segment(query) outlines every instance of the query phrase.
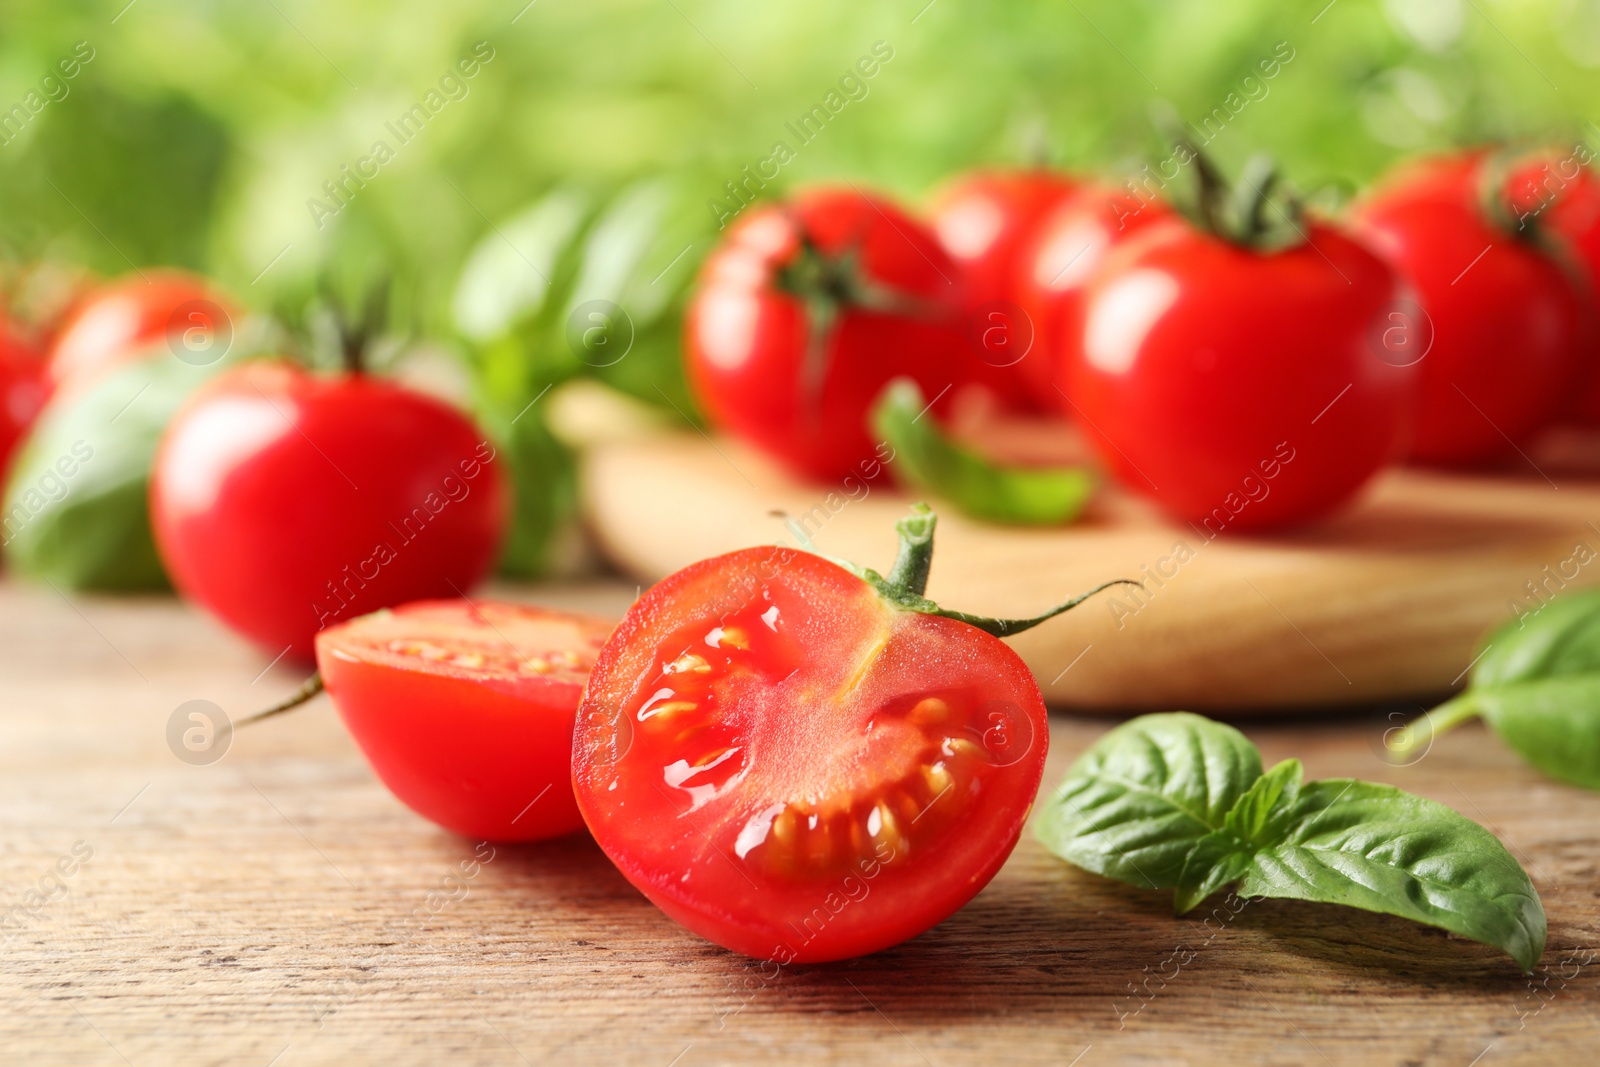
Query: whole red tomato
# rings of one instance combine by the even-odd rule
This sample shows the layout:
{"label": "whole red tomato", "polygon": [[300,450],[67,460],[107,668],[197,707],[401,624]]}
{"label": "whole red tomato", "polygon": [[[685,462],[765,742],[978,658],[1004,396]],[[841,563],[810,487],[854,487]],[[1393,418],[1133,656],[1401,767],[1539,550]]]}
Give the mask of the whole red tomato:
{"label": "whole red tomato", "polygon": [[920,597],[932,543],[932,517],[923,509],[901,525],[902,553],[888,580],[788,548],[752,548],[697,563],[663,580],[634,604],[598,656],[577,715],[572,777],[580,809],[598,843],[628,879],[667,914],[710,941],[750,956],[787,962],[827,961],[874,952],[914,936],[946,918],[983,888],[1013,849],[1038,789],[1048,746],[1048,725],[1038,685],[1017,654],[993,635],[1038,623],[949,618]]}
{"label": "whole red tomato", "polygon": [[1337,230],[1312,220],[1298,224],[1305,237],[1274,251],[1249,247],[1174,218],[1113,251],[1084,297],[1082,341],[1069,370],[1069,391],[1102,458],[1124,485],[1153,497],[1166,511],[1213,536],[1220,532],[1284,525],[1324,515],[1351,497],[1400,447],[1413,392],[1415,368],[1396,365],[1376,339],[1402,291],[1398,277],[1373,251]]}
{"label": "whole red tomato", "polygon": [[197,361],[214,362],[231,342],[234,312],[229,301],[204,279],[178,270],[150,270],[120,278],[91,290],[66,316],[56,333],[49,357],[50,382],[57,388],[95,376],[118,363],[152,350],[148,343],[168,337]]}
{"label": "whole red tomato", "polygon": [[151,512],[158,550],[178,590],[270,653],[310,659],[317,630],[377,609],[421,598],[462,595],[489,570],[501,541],[508,515],[508,490],[494,448],[466,416],[439,400],[361,373],[318,376],[288,363],[254,362],[225,373],[195,394],[168,428],[158,450],[151,482]]}
{"label": "whole red tomato", "polygon": [[411,603],[334,625],[316,634],[318,672],[340,716],[383,783],[413,811],[458,834],[496,841],[527,841],[558,837],[584,828],[571,787],[573,721],[590,668],[613,625],[603,620],[515,604],[457,599]]}
{"label": "whole red tomato", "polygon": [[876,446],[866,427],[869,408],[887,382],[900,375],[913,377],[930,397],[943,397],[975,374],[980,361],[967,353],[960,332],[960,272],[927,229],[887,201],[847,188],[811,190],[787,203],[753,209],[739,221],[708,259],[686,313],[685,356],[688,378],[696,399],[714,425],[767,453],[798,474],[825,481],[876,471]]}
{"label": "whole red tomato", "polygon": [[1020,255],[1015,283],[1019,303],[1034,328],[1034,349],[1022,368],[1044,410],[1074,412],[1065,395],[1068,368],[1074,360],[1081,335],[1083,298],[1089,283],[1111,250],[1151,225],[1171,218],[1174,212],[1165,202],[1137,195],[1120,187],[1096,184],[1084,187],[1057,206],[1039,225]]}
{"label": "whole red tomato", "polygon": [[1357,207],[1354,218],[1360,231],[1402,272],[1415,292],[1431,342],[1421,358],[1418,406],[1409,457],[1429,464],[1469,464],[1497,458],[1552,421],[1567,405],[1581,379],[1584,350],[1594,336],[1588,284],[1518,230],[1512,215],[1494,219],[1486,208],[1483,154],[1472,153],[1413,165],[1394,176]]}
{"label": "whole red tomato", "polygon": [[42,408],[48,394],[44,363],[38,352],[25,342],[12,324],[0,317],[0,486],[4,483],[10,460]]}
{"label": "whole red tomato", "polygon": [[[1571,263],[1583,266],[1590,287],[1600,283],[1600,179],[1592,169],[1593,152],[1581,143],[1566,151],[1545,151],[1515,170],[1508,184],[1508,194],[1516,214],[1517,232],[1536,240],[1550,238]],[[1590,424],[1600,423],[1600,331],[1594,333],[1583,357],[1587,382],[1570,411],[1578,420]]]}
{"label": "whole red tomato", "polygon": [[1030,170],[992,170],[972,172],[948,186],[934,199],[931,222],[943,247],[965,272],[967,337],[979,360],[994,370],[980,379],[1006,403],[1021,410],[1054,411],[1055,403],[1042,403],[1027,367],[1038,360],[1040,336],[1035,322],[1028,320],[1020,284],[1026,273],[1022,261],[1042,222],[1081,186],[1078,178],[1038,167]]}

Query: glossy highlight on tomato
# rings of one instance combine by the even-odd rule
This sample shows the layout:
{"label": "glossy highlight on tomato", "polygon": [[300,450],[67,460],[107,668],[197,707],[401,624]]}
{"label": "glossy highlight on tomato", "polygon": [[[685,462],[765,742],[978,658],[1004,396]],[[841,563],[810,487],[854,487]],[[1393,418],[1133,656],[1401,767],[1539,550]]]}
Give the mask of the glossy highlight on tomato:
{"label": "glossy highlight on tomato", "polygon": [[821,557],[778,546],[743,550],[690,566],[653,587],[634,605],[600,654],[579,712],[572,766],[579,805],[597,841],[631,882],[670,916],[708,940],[747,955],[784,962],[838,960],[887,948],[938,924],[982,889],[1012,851],[1039,786],[1049,740],[1044,704],[1031,673],[1009,646],[971,624],[897,606],[861,577]]}
{"label": "glossy highlight on tomato", "polygon": [[459,599],[417,602],[354,619],[318,633],[316,643],[318,670],[339,714],[379,778],[406,806],[442,827],[465,836],[496,841],[532,841],[566,835],[584,827],[572,793],[570,770],[573,721],[590,667],[613,626],[605,620],[517,604]]}
{"label": "glossy highlight on tomato", "polygon": [[1251,249],[1173,218],[1114,251],[1086,294],[1080,347],[1069,369],[1070,392],[1101,458],[1125,486],[1153,498],[1168,514],[1209,531],[1260,529],[1311,520],[1343,504],[1395,455],[1403,444],[1417,368],[1392,362],[1375,338],[1403,294],[1399,278],[1371,249],[1337,229],[1310,219],[1302,224],[1305,240],[1274,250]]}
{"label": "glossy highlight on tomato", "polygon": [[50,381],[57,387],[95,377],[118,364],[151,351],[150,344],[175,334],[178,344],[204,350],[231,336],[233,326],[231,302],[206,280],[179,270],[151,270],[123,277],[89,291],[64,317],[52,345],[49,360]]}
{"label": "glossy highlight on tomato", "polygon": [[226,372],[203,387],[170,423],[158,449],[150,489],[152,523],[163,563],[179,591],[274,656],[286,653],[309,660],[317,630],[381,608],[422,598],[464,595],[488,572],[505,531],[510,493],[494,447],[466,415],[440,400],[361,372],[319,376],[283,361],[256,361]]}

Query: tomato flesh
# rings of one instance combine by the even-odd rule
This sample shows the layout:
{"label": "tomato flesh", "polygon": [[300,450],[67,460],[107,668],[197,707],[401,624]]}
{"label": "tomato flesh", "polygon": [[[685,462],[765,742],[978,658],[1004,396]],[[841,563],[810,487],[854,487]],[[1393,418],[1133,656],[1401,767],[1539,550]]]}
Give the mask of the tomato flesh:
{"label": "tomato flesh", "polygon": [[861,579],[818,557],[779,548],[750,549],[694,565],[657,585],[634,606],[598,659],[578,718],[572,768],[580,807],[596,839],[627,877],[668,915],[719,945],[759,958],[811,962],[871,953],[921,933],[960,908],[988,882],[1014,847],[1042,775],[1048,737],[1043,701],[1029,671],[1004,643],[961,622],[894,609]]}
{"label": "tomato flesh", "polygon": [[605,620],[519,605],[486,601],[419,601],[322,630],[316,641],[318,667],[339,714],[379,778],[409,808],[438,825],[465,836],[499,841],[527,841],[561,836],[583,828],[569,779],[573,720],[590,669],[612,626]]}

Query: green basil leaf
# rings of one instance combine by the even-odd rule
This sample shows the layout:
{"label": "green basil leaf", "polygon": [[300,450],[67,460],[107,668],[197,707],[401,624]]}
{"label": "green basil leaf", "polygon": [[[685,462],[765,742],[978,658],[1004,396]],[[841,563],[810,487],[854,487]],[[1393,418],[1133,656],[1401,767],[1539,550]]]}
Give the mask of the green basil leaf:
{"label": "green basil leaf", "polygon": [[919,386],[907,377],[889,382],[875,404],[871,419],[874,431],[894,449],[893,469],[909,485],[946,498],[968,515],[1000,523],[1040,525],[1068,523],[1080,514],[1096,487],[1093,475],[1084,468],[1032,468],[999,466],[948,438],[925,411],[927,405]]}
{"label": "green basil leaf", "polygon": [[1480,689],[1470,694],[1471,706],[1483,716],[1492,729],[1529,763],[1553,778],[1575,785],[1600,790],[1600,672],[1586,675],[1560,676],[1539,681]]}
{"label": "green basil leaf", "polygon": [[1280,839],[1287,832],[1287,821],[1301,787],[1302,765],[1297,759],[1283,761],[1257,779],[1226,814],[1222,826],[1197,843],[1187,859],[1178,881],[1174,910],[1183,915],[1216,891],[1244,876],[1255,848]]}
{"label": "green basil leaf", "polygon": [[1490,636],[1478,661],[1474,664],[1471,683],[1474,688],[1497,686],[1536,679],[1577,674],[1600,674],[1600,591],[1585,591],[1559,596],[1533,613],[1510,621]]}
{"label": "green basil leaf", "polygon": [[1546,917],[1537,893],[1523,869],[1492,833],[1446,806],[1386,785],[1347,779],[1307,782],[1285,814],[1285,833],[1280,841],[1260,844],[1251,855],[1236,891],[1241,895],[1300,899],[1338,904],[1404,917],[1501,948],[1530,973],[1542,953],[1546,936]]}
{"label": "green basil leaf", "polygon": [[1051,852],[1087,870],[1145,888],[1175,888],[1191,848],[1213,831],[1221,828],[1229,811],[1261,776],[1260,756],[1256,747],[1234,728],[1186,712],[1142,716],[1111,730],[1079,758],[1037,819],[1035,833]]}
{"label": "green basil leaf", "polygon": [[4,506],[5,552],[17,570],[71,589],[130,591],[164,588],[167,583],[151,534],[147,501],[149,478],[158,441],[167,423],[190,393],[231,361],[196,367],[174,357],[164,346],[109,373],[80,394],[46,408],[11,471]]}
{"label": "green basil leaf", "polygon": [[1467,690],[1429,713],[1420,736],[1433,737],[1472,717],[1481,715],[1490,727],[1530,764],[1559,781],[1600,790],[1600,591],[1582,591],[1559,597],[1501,627],[1488,638],[1475,664]]}

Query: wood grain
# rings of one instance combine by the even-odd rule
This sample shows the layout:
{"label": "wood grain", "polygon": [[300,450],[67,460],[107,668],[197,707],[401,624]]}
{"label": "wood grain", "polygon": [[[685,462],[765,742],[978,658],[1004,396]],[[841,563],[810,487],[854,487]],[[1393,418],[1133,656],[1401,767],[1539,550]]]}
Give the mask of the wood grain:
{"label": "wood grain", "polygon": [[[1560,589],[1600,584],[1600,482],[1573,480],[1557,487],[1540,476],[1466,476],[1398,470],[1383,475],[1356,507],[1327,522],[1273,537],[1174,526],[1139,502],[1108,489],[1093,514],[1071,528],[1038,530],[982,524],[943,508],[930,596],[947,606],[994,616],[1025,617],[1110,578],[1144,580],[1144,590],[1111,590],[1072,612],[1011,640],[1054,703],[1089,710],[1221,709],[1236,713],[1439,696],[1459,681],[1485,631]],[[652,581],[696,560],[749,545],[800,541],[773,512],[785,512],[828,553],[885,569],[894,553],[893,526],[911,499],[890,488],[805,486],[794,482],[733,442],[683,435],[613,443],[590,450],[583,483],[586,515],[609,555],[639,577]]]}
{"label": "wood grain", "polygon": [[[1495,951],[1386,917],[1286,902],[1260,902],[1211,927],[1173,918],[1164,895],[1133,891],[1066,867],[1027,837],[997,879],[958,915],[908,944],[864,960],[770,972],[686,934],[635,893],[588,840],[504,848],[463,878],[478,845],[438,831],[399,806],[371,776],[324,701],[241,733],[220,763],[186,766],[167,749],[165,724],[181,702],[208,698],[236,716],[289,691],[300,677],[263,659],[170,599],[68,601],[50,590],[0,583],[0,945],[0,1045],[5,1063],[113,1065],[516,1064],[1052,1064],[1549,1064],[1587,1061],[1600,1034],[1600,967],[1585,962],[1600,952],[1600,797],[1540,780],[1477,727],[1444,738],[1416,765],[1393,768],[1377,755],[1383,723],[1366,716],[1318,722],[1258,721],[1245,727],[1270,761],[1297,754],[1311,776],[1354,775],[1397,783],[1488,823],[1527,864],[1549,910],[1551,938],[1535,990]],[[623,585],[512,591],[520,598],[619,612],[635,590]],[[1055,719],[1047,783],[1105,727],[1091,718]],[[57,890],[46,877],[79,841],[93,852]],[[44,889],[52,899],[30,910],[27,893]]]}

